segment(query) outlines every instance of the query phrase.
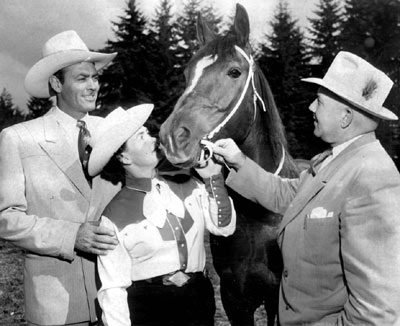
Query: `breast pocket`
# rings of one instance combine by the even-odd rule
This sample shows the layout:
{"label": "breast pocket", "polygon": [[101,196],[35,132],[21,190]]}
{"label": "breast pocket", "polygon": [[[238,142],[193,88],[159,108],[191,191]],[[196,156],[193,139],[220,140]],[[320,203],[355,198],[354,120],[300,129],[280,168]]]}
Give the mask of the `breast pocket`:
{"label": "breast pocket", "polygon": [[338,250],[339,238],[339,229],[338,214],[336,213],[329,217],[317,218],[311,218],[309,213],[305,216],[304,225],[304,244],[306,255],[314,262],[320,264],[327,264],[336,260],[339,254]]}
{"label": "breast pocket", "polygon": [[156,227],[146,220],[144,220],[136,224],[132,224],[125,227],[121,232],[121,233],[125,247],[132,257],[132,258],[145,259],[152,256],[162,245],[162,240],[159,232]]}

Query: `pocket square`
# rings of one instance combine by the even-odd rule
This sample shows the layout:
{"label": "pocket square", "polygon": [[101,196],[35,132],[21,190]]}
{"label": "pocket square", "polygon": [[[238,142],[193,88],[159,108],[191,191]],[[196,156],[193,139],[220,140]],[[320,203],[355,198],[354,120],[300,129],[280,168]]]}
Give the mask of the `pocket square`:
{"label": "pocket square", "polygon": [[311,212],[308,217],[311,219],[332,218],[330,217],[333,217],[333,212],[328,212],[325,208],[321,207],[315,207]]}

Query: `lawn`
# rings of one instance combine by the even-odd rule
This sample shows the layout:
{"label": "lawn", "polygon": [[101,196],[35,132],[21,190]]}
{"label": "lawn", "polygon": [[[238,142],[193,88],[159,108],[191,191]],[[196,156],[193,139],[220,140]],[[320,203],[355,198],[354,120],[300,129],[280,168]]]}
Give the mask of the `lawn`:
{"label": "lawn", "polygon": [[[22,288],[23,270],[23,251],[17,247],[0,239],[0,326],[26,326],[23,314],[23,292]],[[212,267],[210,259],[207,264],[215,290],[217,310],[215,318],[215,326],[230,326],[225,313],[222,307],[219,289],[219,279]],[[265,310],[261,308],[256,311],[256,326],[262,326],[266,325]],[[210,256],[208,251],[208,258]]]}

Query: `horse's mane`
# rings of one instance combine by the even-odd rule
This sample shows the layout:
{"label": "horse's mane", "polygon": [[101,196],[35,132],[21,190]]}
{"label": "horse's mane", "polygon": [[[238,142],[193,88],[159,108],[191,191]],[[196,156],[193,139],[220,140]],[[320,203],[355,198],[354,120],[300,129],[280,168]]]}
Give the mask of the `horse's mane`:
{"label": "horse's mane", "polygon": [[[259,113],[265,118],[261,121],[265,124],[265,130],[269,130],[268,136],[274,159],[278,159],[281,155],[282,144],[286,151],[287,149],[287,142],[285,130],[278,110],[271,90],[268,82],[266,78],[260,68],[256,65],[255,74],[255,86],[266,107],[266,111],[263,110],[261,103],[257,102],[257,113]],[[279,156],[279,157],[275,157],[275,155]]]}
{"label": "horse's mane", "polygon": [[[287,142],[284,127],[272,93],[268,82],[260,68],[256,65],[254,78],[257,91],[264,102],[266,109],[265,113],[261,104],[257,101],[257,114],[262,114],[264,126],[263,130],[269,130],[267,137],[273,153],[273,158],[275,161],[280,159],[282,146],[282,144],[287,151]],[[236,53],[235,47],[239,42],[234,32],[229,31],[224,35],[219,35],[212,41],[207,44],[203,51],[199,51],[198,55],[216,55],[222,60],[233,57]]]}

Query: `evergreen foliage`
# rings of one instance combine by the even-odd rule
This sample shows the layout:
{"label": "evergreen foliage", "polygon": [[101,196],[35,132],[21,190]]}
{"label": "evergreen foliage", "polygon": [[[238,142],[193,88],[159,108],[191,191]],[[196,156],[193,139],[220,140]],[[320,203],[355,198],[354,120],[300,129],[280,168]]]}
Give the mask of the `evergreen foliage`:
{"label": "evergreen foliage", "polygon": [[[113,22],[115,38],[115,40],[108,40],[105,48],[99,51],[106,52],[119,52],[110,67],[103,72],[100,76],[101,87],[98,101],[101,113],[105,115],[116,107],[121,106],[127,108],[137,104],[148,102],[156,102],[150,95],[148,91],[156,87],[155,65],[158,65],[158,58],[154,57],[154,53],[153,49],[154,43],[146,27],[147,23],[143,15],[136,6],[135,0],[129,0],[127,4],[128,6],[124,16],[119,17],[119,22]],[[156,89],[152,94],[157,94]]]}
{"label": "evergreen foliage", "polygon": [[23,121],[24,117],[22,116],[18,107],[14,105],[12,96],[10,92],[4,87],[0,95],[0,131],[5,128],[19,122]]}
{"label": "evergreen foliage", "polygon": [[321,71],[321,76],[324,75],[336,55],[340,50],[340,37],[343,21],[343,9],[338,0],[320,0],[314,13],[317,17],[309,19],[311,26],[308,30],[311,35],[310,39],[312,43],[310,47],[313,58],[317,60],[320,65]]}
{"label": "evergreen foliage", "polygon": [[300,80],[300,78],[309,76],[309,67],[310,58],[306,50],[306,46],[304,36],[299,27],[297,20],[293,19],[286,1],[280,1],[275,14],[271,23],[272,31],[269,35],[266,35],[267,40],[267,44],[261,44],[258,61],[271,86],[278,107],[281,113],[283,122],[286,128],[290,150],[293,156],[307,158],[320,150],[319,142],[310,142],[313,130],[311,113],[307,109],[315,93],[309,93],[312,89]]}
{"label": "evergreen foliage", "polygon": [[42,116],[49,111],[49,110],[53,105],[53,101],[48,98],[39,98],[33,97],[31,96],[28,101],[27,105],[29,112],[26,118],[28,120],[36,118]]}
{"label": "evergreen foliage", "polygon": [[[343,25],[343,30],[341,34],[341,47],[345,50],[356,54],[364,58],[372,64],[388,74],[395,83],[395,84],[385,103],[385,107],[391,110],[400,116],[400,107],[399,109],[400,98],[400,1],[396,0],[345,0],[345,21]],[[383,145],[392,157],[399,168],[400,164],[400,127],[398,121],[381,121],[378,129],[377,134]]]}

